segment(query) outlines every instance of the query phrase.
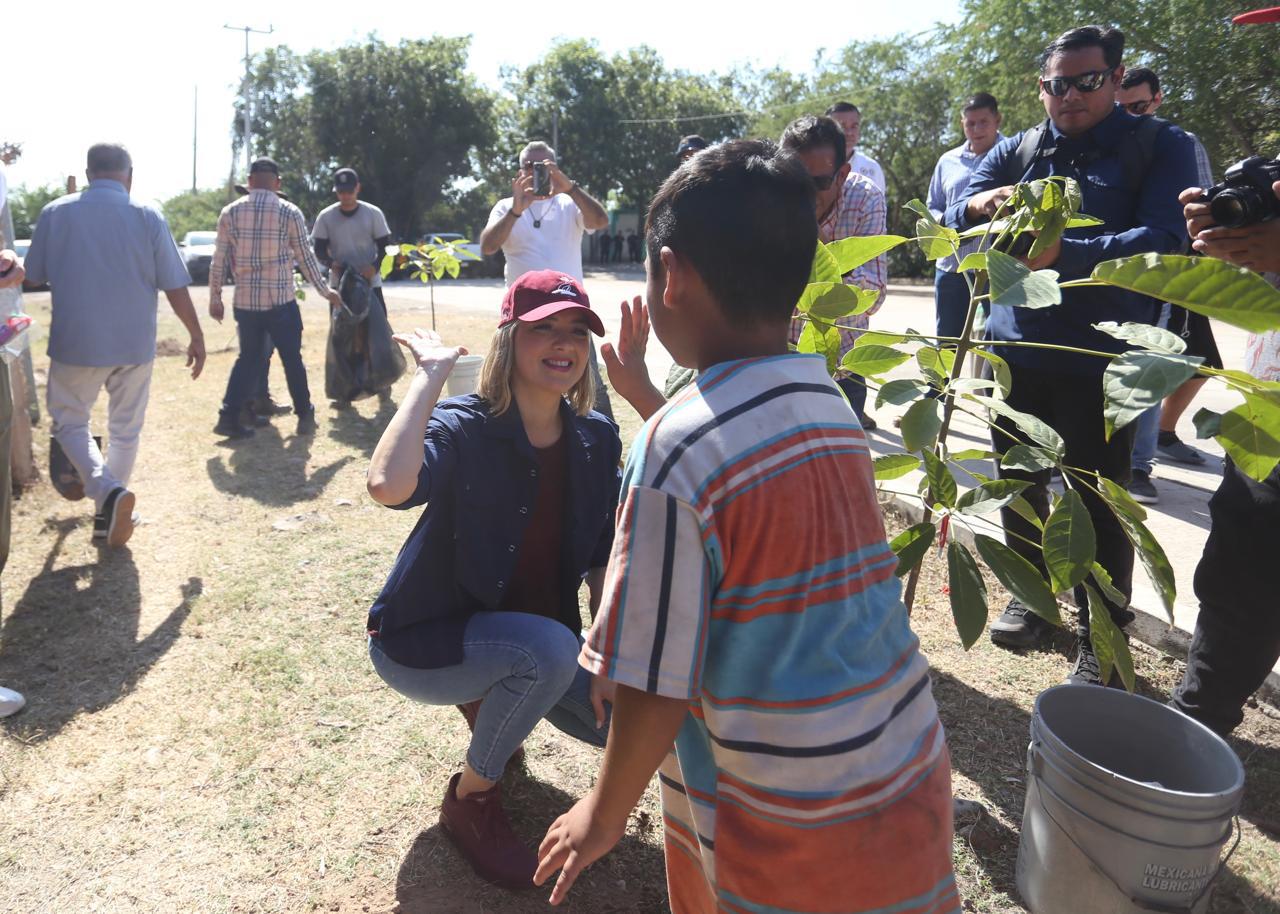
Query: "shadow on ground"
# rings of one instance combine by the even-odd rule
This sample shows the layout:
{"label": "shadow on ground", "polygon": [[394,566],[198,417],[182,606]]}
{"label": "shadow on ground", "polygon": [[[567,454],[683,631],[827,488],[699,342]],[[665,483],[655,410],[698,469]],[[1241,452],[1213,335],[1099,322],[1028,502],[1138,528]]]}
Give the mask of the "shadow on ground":
{"label": "shadow on ground", "polygon": [[139,642],[138,638],[141,598],[137,569],[129,549],[102,549],[96,563],[54,568],[68,535],[88,535],[77,517],[48,524],[56,536],[43,567],[6,618],[0,636],[0,681],[20,689],[29,698],[27,709],[4,722],[4,732],[28,744],[51,739],[79,714],[98,712],[128,694],[171,647],[203,586],[200,578],[191,578],[181,589],[180,599],[161,624]]}
{"label": "shadow on ground", "polygon": [[[274,424],[258,429],[253,438],[227,443],[228,456],[216,455],[209,458],[206,465],[210,481],[220,492],[248,498],[268,506],[285,507],[316,499],[333,478],[353,457],[348,455],[307,473],[313,439],[291,434],[293,417],[283,417]],[[277,426],[282,424],[286,430],[287,439]]]}
{"label": "shadow on ground", "polygon": [[[337,442],[360,451],[366,458],[371,456],[378,441],[397,409],[396,403],[388,396],[380,396],[376,398],[378,409],[372,416],[364,416],[360,409],[353,405],[341,407],[332,404],[326,415],[318,411],[322,424],[319,432]],[[367,410],[365,404],[373,402],[375,398],[368,398],[360,403]]]}
{"label": "shadow on ground", "polygon": [[[513,894],[476,878],[437,823],[419,834],[400,865],[395,888],[397,914],[479,914],[547,911],[550,886]],[[629,831],[610,854],[583,873],[560,910],[585,914],[656,914],[667,911],[663,858],[661,848],[641,840]],[[570,808],[577,798],[518,769],[506,778],[504,802],[517,833],[530,847],[537,847],[551,821]]]}

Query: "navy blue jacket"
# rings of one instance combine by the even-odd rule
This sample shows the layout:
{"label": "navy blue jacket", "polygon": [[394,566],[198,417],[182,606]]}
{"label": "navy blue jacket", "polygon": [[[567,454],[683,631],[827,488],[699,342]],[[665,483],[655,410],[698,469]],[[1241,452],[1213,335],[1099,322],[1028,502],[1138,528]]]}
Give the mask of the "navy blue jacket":
{"label": "navy blue jacket", "polygon": [[[1125,186],[1118,147],[1139,120],[1117,105],[1111,114],[1085,135],[1069,139],[1051,124],[1045,147],[1057,147],[1054,156],[1035,163],[1024,180],[1030,181],[1057,174],[1078,180],[1083,196],[1082,212],[1103,220],[1104,225],[1070,230],[1063,237],[1061,255],[1053,268],[1063,281],[1088,277],[1099,262],[1148,252],[1171,253],[1181,249],[1187,235],[1178,196],[1182,190],[1200,184],[1192,139],[1174,124],[1163,128],[1156,137],[1148,172],[1140,187]],[[1160,305],[1153,299],[1113,287],[1087,287],[1064,290],[1061,305],[1044,309],[994,306],[988,325],[992,340],[1025,340],[1120,353],[1129,346],[1092,328],[1091,324],[1105,321],[1155,323]],[[944,212],[944,223],[959,230],[971,227],[964,210],[973,195],[1018,181],[1005,175],[1005,164],[1018,148],[1025,131],[996,144],[976,170],[964,196]],[[1107,364],[1105,359],[1036,349],[997,347],[998,353],[1012,363],[1049,370],[1100,374]]]}
{"label": "navy blue jacket", "polygon": [[[396,509],[428,505],[401,550],[392,571],[369,613],[368,631],[377,633],[384,652],[399,664],[424,669],[455,665],[463,661],[463,632],[471,614],[498,610],[514,568],[538,485],[536,457],[514,401],[506,413],[492,417],[483,399],[474,394],[438,402],[424,434],[424,458],[414,493]],[[606,564],[611,550],[620,483],[621,442],[615,424],[598,412],[578,417],[564,401],[561,410],[568,447],[567,497],[563,527],[560,618],[577,617],[577,596],[585,573]]]}

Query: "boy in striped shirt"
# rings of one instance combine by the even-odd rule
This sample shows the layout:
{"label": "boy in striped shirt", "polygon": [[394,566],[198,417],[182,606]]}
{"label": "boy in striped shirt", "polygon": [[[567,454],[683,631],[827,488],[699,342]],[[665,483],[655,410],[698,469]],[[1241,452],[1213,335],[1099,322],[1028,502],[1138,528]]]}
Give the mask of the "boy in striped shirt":
{"label": "boy in striped shirt", "polygon": [[895,558],[886,543],[864,433],[818,357],[788,352],[788,320],[806,282],[817,238],[811,178],[796,160],[763,141],[733,141],[694,156],[667,180],[652,203],[647,221],[649,310],[654,330],[679,364],[698,367],[700,377],[648,420],[629,456],[604,602],[582,651],[581,664],[617,684],[609,741],[597,783],[591,792],[552,825],[541,847],[537,885],[561,870],[550,900],[559,904],[579,872],[614,846],[655,769],[660,771],[669,893],[673,912],[879,912],[943,914],[960,910],[952,872],[950,767],[926,668],[899,597]]}

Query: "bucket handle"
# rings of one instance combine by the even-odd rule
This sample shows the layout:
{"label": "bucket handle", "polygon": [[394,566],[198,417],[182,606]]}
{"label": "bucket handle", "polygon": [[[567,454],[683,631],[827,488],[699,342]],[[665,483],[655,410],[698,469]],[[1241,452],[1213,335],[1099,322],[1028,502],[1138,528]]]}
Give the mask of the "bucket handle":
{"label": "bucket handle", "polygon": [[[1157,914],[1190,914],[1211,889],[1238,848],[1242,838],[1242,833],[1238,814],[1232,817],[1236,838],[1230,850],[1219,863],[1215,871],[1195,898],[1188,905],[1169,905],[1144,900],[1132,895],[1114,879],[1108,871],[1095,860],[1092,856],[1054,816],[1040,794],[1038,798],[1041,809],[1093,867],[1104,875],[1120,893],[1126,897],[1139,909]],[[1037,784],[1037,791],[1055,792],[1040,780]],[[1077,810],[1082,815],[1099,825],[1104,825],[1088,814]]]}

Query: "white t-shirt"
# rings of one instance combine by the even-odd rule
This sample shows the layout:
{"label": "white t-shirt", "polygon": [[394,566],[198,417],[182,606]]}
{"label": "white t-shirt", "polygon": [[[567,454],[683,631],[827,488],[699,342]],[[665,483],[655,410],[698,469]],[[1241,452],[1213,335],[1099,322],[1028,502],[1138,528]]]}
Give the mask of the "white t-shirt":
{"label": "white t-shirt", "polygon": [[851,159],[851,170],[870,179],[883,193],[887,192],[885,175],[880,165],[874,160],[864,154],[859,150],[855,149],[854,155]]}
{"label": "white t-shirt", "polygon": [[[582,281],[583,277],[581,246],[585,227],[581,211],[568,194],[559,194],[544,200],[535,200],[516,221],[502,247],[506,261],[504,278],[508,286],[527,271],[549,269],[568,274]],[[493,226],[512,209],[513,200],[509,197],[499,201],[491,212],[488,225]]]}

